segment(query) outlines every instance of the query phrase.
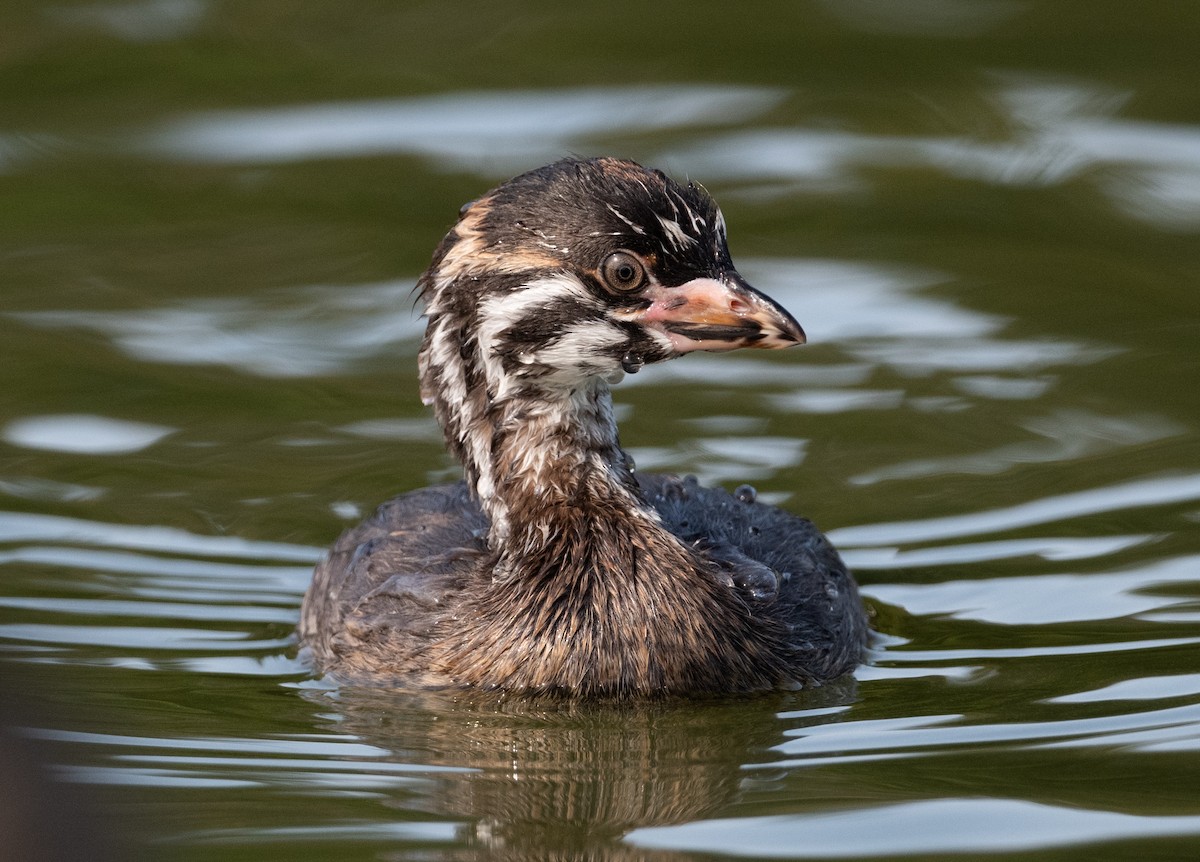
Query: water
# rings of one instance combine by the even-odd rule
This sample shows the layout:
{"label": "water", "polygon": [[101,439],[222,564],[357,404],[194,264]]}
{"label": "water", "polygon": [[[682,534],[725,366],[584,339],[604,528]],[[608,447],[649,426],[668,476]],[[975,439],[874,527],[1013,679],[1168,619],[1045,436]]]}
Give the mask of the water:
{"label": "water", "polygon": [[[579,14],[497,2],[451,16],[440,6],[145,1],[128,3],[14,4],[0,15],[0,344],[0,685],[7,720],[79,804],[51,795],[52,833],[81,814],[124,855],[166,859],[793,858],[1184,859],[1200,847],[1200,446],[1200,302],[1200,13],[1186,3],[933,2],[619,6]],[[880,635],[855,678],[810,691],[745,700],[592,708],[330,688],[295,660],[291,632],[312,564],[341,529],[396,492],[456,475],[417,393],[411,286],[459,206],[506,176],[569,152],[624,154],[704,182],[721,202],[742,274],[795,312],[811,345],[775,355],[694,356],[629,377],[616,392],[623,436],[642,469],[690,472],[807,514],[828,531],[858,575]]]}

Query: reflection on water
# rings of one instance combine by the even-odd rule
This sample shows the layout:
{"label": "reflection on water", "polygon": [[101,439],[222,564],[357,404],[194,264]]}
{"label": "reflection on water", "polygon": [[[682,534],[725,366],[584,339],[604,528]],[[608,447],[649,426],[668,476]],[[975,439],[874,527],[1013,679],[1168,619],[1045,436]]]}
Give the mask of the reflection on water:
{"label": "reflection on water", "polygon": [[124,454],[139,451],[155,443],[176,430],[169,427],[88,415],[57,415],[28,417],[10,422],[2,431],[3,440],[15,446],[87,454]]}
{"label": "reflection on water", "polygon": [[138,43],[166,41],[183,36],[192,31],[202,18],[208,4],[202,0],[135,0],[131,2],[86,5],[74,4],[49,5],[43,12],[49,19],[77,27],[106,31],[120,38]]}
{"label": "reflection on water", "polygon": [[839,546],[873,545],[938,541],[1045,524],[1094,514],[1120,511],[1128,512],[1139,507],[1194,501],[1200,499],[1200,473],[1183,476],[1139,481],[1063,495],[1056,495],[1003,509],[930,519],[841,528],[828,533]]}
{"label": "reflection on water", "polygon": [[[0,542],[58,542],[70,545],[88,545],[155,551],[175,555],[198,554],[221,558],[240,558],[254,560],[285,560],[314,564],[319,556],[319,549],[282,543],[249,541],[236,537],[194,535],[178,529],[153,525],[143,527],[91,522],[72,518],[3,511],[0,515]],[[109,555],[118,569],[144,572],[147,568],[157,571],[165,567],[169,571],[190,574],[196,571],[183,560],[159,560],[147,566],[136,564],[137,557]],[[79,565],[103,568],[105,556],[93,554],[76,558]],[[22,547],[16,552],[19,558],[31,549]],[[247,569],[238,569],[233,572],[239,576],[247,574]]]}
{"label": "reflection on water", "polygon": [[[637,846],[720,853],[745,858],[847,858],[907,856],[911,854],[951,854],[1013,852],[1070,845],[1083,845],[1142,837],[1200,834],[1200,816],[1142,817],[1001,799],[948,799],[874,808],[869,810],[810,815],[799,818],[783,816],[709,821],[671,829],[639,829],[628,837]],[[873,823],[870,830],[860,828],[864,816]],[[947,823],[957,824],[954,830],[945,829]]]}
{"label": "reflection on water", "polygon": [[[1194,228],[1200,224],[1200,128],[1132,121],[1113,116],[1130,95],[1078,83],[1002,74],[991,98],[1012,129],[1012,141],[1000,142],[963,138],[886,137],[809,129],[766,129],[723,134],[671,155],[705,176],[744,181],[772,181],[779,193],[790,187],[780,182],[805,183],[805,187],[841,192],[863,186],[867,172],[876,168],[931,168],[955,177],[1005,185],[1047,186],[1095,173],[1101,187],[1126,214],[1168,226]],[[1122,173],[1094,172],[1101,166],[1120,166]]]}
{"label": "reflection on water", "polygon": [[149,152],[177,158],[222,162],[267,163],[326,157],[344,157],[388,153],[408,153],[422,156],[445,168],[510,172],[557,159],[597,134],[644,133],[679,127],[737,123],[762,114],[780,102],[785,94],[774,89],[741,87],[660,86],[455,94],[399,101],[330,104],[211,115],[184,119],[152,134],[142,145]]}
{"label": "reflection on water", "polygon": [[[1140,617],[1154,620],[1153,612],[1191,605],[1195,600],[1150,593],[1177,584],[1188,586],[1200,580],[1200,557],[1191,556],[1108,573],[1061,574],[945,582],[917,587],[902,585],[878,585],[871,590],[874,596],[907,609],[911,613],[1010,625],[1028,626],[1082,621]],[[1090,552],[1062,554],[1060,548],[1047,556],[1058,560],[1115,554],[1145,541],[1150,537],[1115,537],[1107,541],[1098,541]],[[918,553],[915,559],[893,561],[908,566],[925,564],[929,561]]]}
{"label": "reflection on water", "polygon": [[[869,172],[879,169],[931,168],[953,177],[1004,185],[1047,186],[1089,176],[1125,215],[1176,230],[1200,227],[1200,128],[1135,121],[1114,116],[1131,95],[1084,82],[993,72],[992,104],[1012,132],[1009,141],[959,137],[882,136],[811,128],[754,127],[753,122],[781,104],[788,94],[782,89],[688,85],[465,93],[402,100],[334,103],[205,114],[182,118],[134,139],[129,146],[148,155],[203,162],[262,164],[386,154],[412,154],[441,169],[468,170],[495,178],[587,148],[590,140],[608,134],[649,134],[658,130],[738,124],[738,132],[693,135],[694,143],[659,151],[650,161],[681,166],[710,183],[751,182],[760,194],[768,181],[773,194],[821,190],[843,193],[867,186]],[[980,11],[977,4],[947,3],[946,9]],[[903,20],[931,22],[945,16],[903,16]]]}
{"label": "reflection on water", "polygon": [[[1041,439],[1027,442],[1007,444],[988,451],[961,456],[925,459],[897,464],[851,478],[853,483],[870,484],[881,481],[960,473],[979,474],[1001,473],[1017,465],[1036,463],[1060,463],[1123,447],[1130,447],[1184,434],[1186,428],[1165,418],[1149,416],[1108,417],[1077,410],[1064,410],[1055,415],[1034,418],[1021,422],[1021,426]],[[995,390],[990,384],[976,392],[992,398]],[[1005,386],[1002,397],[1009,397],[1016,387]],[[961,387],[964,381],[960,378],[954,382]],[[1026,381],[1010,381],[1018,386]]]}
{"label": "reflection on water", "polygon": [[413,308],[413,280],[350,286],[311,286],[235,299],[193,301],[178,306],[119,312],[103,311],[39,311],[14,314],[13,318],[28,325],[56,329],[86,329],[103,333],[134,358],[182,364],[223,364],[268,377],[307,377],[338,370],[362,357],[396,352],[401,344],[417,341],[424,327]]}
{"label": "reflection on water", "polygon": [[[628,830],[641,825],[681,823],[710,815],[737,798],[743,779],[741,764],[754,759],[778,737],[779,721],[768,703],[727,710],[697,710],[689,704],[604,709],[496,702],[492,699],[446,700],[345,691],[335,700],[338,728],[434,767],[466,768],[464,774],[438,780],[431,792],[439,812],[466,824],[459,835],[469,845],[487,848],[492,858],[525,859],[540,852],[569,859],[605,847],[605,858],[639,858],[618,842]],[[822,693],[821,702],[844,702],[853,696],[850,688],[835,686]],[[580,778],[598,774],[605,776],[600,783]]]}
{"label": "reflection on water", "polygon": [[1166,677],[1151,677],[1135,680],[1129,680],[1097,690],[1078,692],[1053,698],[1049,702],[1064,703],[1080,703],[1119,700],[1152,700],[1200,695],[1200,674],[1180,674]]}

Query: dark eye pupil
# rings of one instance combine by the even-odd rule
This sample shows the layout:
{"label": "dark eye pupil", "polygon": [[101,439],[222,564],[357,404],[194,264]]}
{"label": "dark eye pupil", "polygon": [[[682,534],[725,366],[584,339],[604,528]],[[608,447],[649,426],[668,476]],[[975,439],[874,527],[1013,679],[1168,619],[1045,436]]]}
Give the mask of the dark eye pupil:
{"label": "dark eye pupil", "polygon": [[620,266],[617,271],[617,276],[620,281],[625,282],[632,281],[636,275],[634,268],[626,263]]}

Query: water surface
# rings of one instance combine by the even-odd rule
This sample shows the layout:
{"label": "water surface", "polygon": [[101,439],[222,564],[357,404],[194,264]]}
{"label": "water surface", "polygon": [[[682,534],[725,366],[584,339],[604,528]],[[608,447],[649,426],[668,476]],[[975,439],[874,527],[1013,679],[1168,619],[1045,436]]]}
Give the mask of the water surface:
{"label": "water surface", "polygon": [[[578,14],[527,3],[468,4],[452,15],[439,5],[235,4],[201,0],[137,0],[128,3],[18,4],[0,15],[0,292],[0,686],[17,732],[131,858],[531,859],[1191,858],[1200,844],[1200,446],[1200,99],[1200,16],[1190,5],[939,0],[612,6]],[[710,484],[754,483],[764,498],[815,519],[858,575],[880,636],[854,678],[808,691],[746,699],[599,708],[333,688],[296,661],[291,632],[312,565],[336,534],[394,493],[457,475],[416,392],[413,283],[460,205],[513,173],[569,153],[627,155],[704,183],[722,203],[740,271],[795,312],[811,344],[779,355],[694,356],[637,374],[616,390],[623,439],[643,469],[694,473]]]}

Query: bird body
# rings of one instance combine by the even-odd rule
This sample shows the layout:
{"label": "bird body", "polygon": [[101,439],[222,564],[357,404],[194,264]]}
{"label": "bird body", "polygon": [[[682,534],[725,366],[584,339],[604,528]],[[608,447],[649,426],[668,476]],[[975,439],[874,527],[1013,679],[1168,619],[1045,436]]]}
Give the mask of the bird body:
{"label": "bird body", "polygon": [[733,495],[686,480],[637,473],[619,443],[609,387],[627,372],[695,350],[790,346],[804,341],[804,333],[787,312],[744,282],[729,259],[723,218],[708,193],[628,161],[566,160],[520,176],[465,207],[419,283],[428,322],[418,362],[424,401],[433,407],[450,450],[464,465],[464,483],[415,491],[384,505],[374,517],[343,536],[316,572],[302,609],[300,636],[315,665],[339,678],[382,684],[460,687],[587,697],[622,697],[760,690],[833,678],[858,664],[867,626],[853,580],[828,542],[809,522],[754,501],[750,492]]}

